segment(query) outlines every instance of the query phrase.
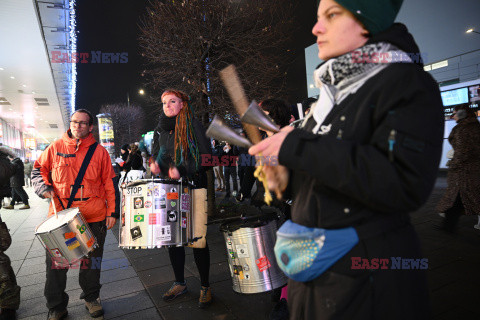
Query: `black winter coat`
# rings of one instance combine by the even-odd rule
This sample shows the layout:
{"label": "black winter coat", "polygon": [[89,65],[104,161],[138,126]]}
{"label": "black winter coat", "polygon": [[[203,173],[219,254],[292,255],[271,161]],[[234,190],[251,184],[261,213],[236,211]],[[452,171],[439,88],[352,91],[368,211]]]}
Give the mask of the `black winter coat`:
{"label": "black winter coat", "polygon": [[14,166],[15,170],[15,174],[10,179],[10,185],[12,188],[15,187],[21,187],[25,185],[24,174],[24,165],[23,161],[19,158],[14,158],[16,159],[12,160],[12,165]]}
{"label": "black winter coat", "polygon": [[8,158],[7,159],[7,155],[0,151],[0,199],[3,199],[5,197],[10,197],[11,195],[10,182],[10,178],[14,175],[15,171],[15,169]]}
{"label": "black winter coat", "polygon": [[[384,217],[401,217],[408,222],[408,213],[415,211],[425,203],[433,188],[437,173],[442,147],[444,122],[443,107],[437,83],[419,64],[407,63],[391,64],[368,80],[359,89],[333,108],[322,124],[332,126],[326,135],[313,134],[309,122],[304,129],[294,129],[285,139],[279,154],[279,163],[291,169],[290,188],[293,197],[292,220],[304,226],[331,229],[355,226]],[[311,282],[303,283],[289,280],[289,305],[291,314],[297,319],[385,319],[386,314],[392,315],[387,319],[416,319],[428,317],[428,293],[425,274],[419,270],[406,271],[352,270],[352,257],[375,258],[391,257],[420,258],[419,241],[412,227],[407,222],[403,227],[360,242],[326,272]],[[368,43],[384,41],[391,43],[407,53],[419,53],[418,47],[404,25],[395,24],[390,29],[371,38]],[[389,151],[389,139],[394,141],[393,150]]]}
{"label": "black winter coat", "polygon": [[[203,166],[201,165],[202,159],[202,155],[209,155],[208,159],[210,159],[212,151],[210,142],[209,141],[205,134],[205,130],[202,125],[198,120],[194,119],[193,124],[194,133],[197,140],[200,158],[198,168],[196,166],[191,155],[189,155],[187,162],[177,167],[181,176],[187,178],[194,183],[197,188],[207,188],[206,170],[210,167]],[[162,147],[163,152],[159,164],[161,172],[159,177],[163,178],[168,177],[168,169],[174,165],[174,144],[175,130],[167,131],[163,130],[160,126],[157,126],[154,131],[152,150],[152,158],[156,160]]]}

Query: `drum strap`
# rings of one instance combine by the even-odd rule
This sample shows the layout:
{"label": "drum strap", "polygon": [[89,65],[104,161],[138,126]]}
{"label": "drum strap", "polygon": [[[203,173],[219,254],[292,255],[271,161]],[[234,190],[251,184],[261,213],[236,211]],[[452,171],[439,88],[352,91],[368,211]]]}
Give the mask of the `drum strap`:
{"label": "drum strap", "polygon": [[76,194],[82,182],[88,166],[93,155],[98,144],[96,141],[95,143],[90,146],[86,155],[83,161],[80,169],[74,183],[69,200],[68,199],[67,210],[71,206],[74,200]]}

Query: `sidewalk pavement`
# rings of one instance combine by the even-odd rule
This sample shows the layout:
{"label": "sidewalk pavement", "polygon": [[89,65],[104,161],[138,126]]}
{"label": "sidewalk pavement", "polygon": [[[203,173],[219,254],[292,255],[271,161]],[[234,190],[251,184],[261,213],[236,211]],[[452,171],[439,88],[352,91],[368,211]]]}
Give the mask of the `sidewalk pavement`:
{"label": "sidewalk pavement", "polygon": [[[101,295],[106,319],[197,319],[216,319],[221,320],[238,319],[259,320],[268,319],[268,314],[275,304],[271,298],[271,293],[247,295],[238,294],[233,291],[223,236],[219,231],[218,225],[210,225],[208,231],[208,240],[211,256],[210,281],[215,302],[207,309],[198,309],[197,304],[200,288],[200,280],[191,249],[186,247],[186,258],[185,277],[190,292],[169,303],[162,302],[161,296],[170,286],[174,278],[166,249],[140,250],[119,250],[116,236],[117,226],[107,234],[101,280],[103,284]],[[450,235],[435,229],[434,225],[439,224],[441,220],[434,208],[446,188],[445,178],[440,177],[437,181],[435,189],[426,205],[412,215],[412,221],[421,239],[425,258],[429,259],[428,275],[434,319],[480,319],[480,310],[477,305],[480,300],[480,278],[476,276],[480,265],[480,231],[473,229],[477,217],[462,217],[457,234]],[[45,299],[43,295],[45,276],[44,249],[34,237],[34,228],[44,219],[48,204],[34,195],[31,188],[27,188],[31,201],[31,210],[1,210],[1,214],[11,231],[13,244],[6,254],[10,256],[19,284],[22,288],[20,308],[18,312],[18,319],[46,319]],[[67,288],[70,298],[68,319],[90,319],[79,297],[81,291],[78,284],[78,270],[70,270]]]}

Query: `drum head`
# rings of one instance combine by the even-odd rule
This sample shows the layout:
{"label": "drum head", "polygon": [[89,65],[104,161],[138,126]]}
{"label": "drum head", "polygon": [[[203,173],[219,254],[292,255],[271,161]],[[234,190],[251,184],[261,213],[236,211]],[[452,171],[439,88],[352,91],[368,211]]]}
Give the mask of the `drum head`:
{"label": "drum head", "polygon": [[36,233],[42,233],[51,231],[61,226],[66,224],[73,218],[78,214],[79,210],[78,208],[68,208],[70,209],[63,210],[57,213],[58,218],[57,218],[53,215],[48,218],[37,227]]}
{"label": "drum head", "polygon": [[262,216],[239,218],[235,220],[223,223],[220,227],[220,231],[225,232],[233,232],[241,228],[255,228],[267,225],[270,222],[278,219],[277,213],[269,213]]}

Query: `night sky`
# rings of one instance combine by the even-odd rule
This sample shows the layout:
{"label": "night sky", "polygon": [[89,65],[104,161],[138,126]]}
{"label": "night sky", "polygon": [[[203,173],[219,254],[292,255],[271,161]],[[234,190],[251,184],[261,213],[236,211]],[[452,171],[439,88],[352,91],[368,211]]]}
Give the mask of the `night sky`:
{"label": "night sky", "polygon": [[[130,97],[130,103],[141,105],[146,112],[147,117],[146,132],[152,130],[156,126],[159,106],[153,105],[147,99],[138,94],[138,89],[145,88],[148,96],[148,88],[145,84],[146,79],[140,76],[142,72],[146,67],[146,61],[142,60],[138,39],[140,20],[146,11],[148,0],[82,0],[77,2],[77,49],[79,53],[85,52],[100,51],[104,53],[128,53],[128,62],[111,64],[103,63],[77,63],[77,83],[76,108],[85,108],[96,114],[104,103],[127,103],[127,91]],[[295,95],[289,98],[291,103],[301,102],[307,95],[305,75],[304,48],[314,43],[315,39],[311,33],[311,29],[316,19],[316,0],[305,0],[297,3],[297,28],[294,32],[292,48],[297,48],[298,55],[291,67],[287,82],[294,89]]]}
{"label": "night sky", "polygon": [[143,0],[126,1],[122,0],[101,0],[82,0],[77,2],[77,28],[79,32],[77,36],[77,52],[101,51],[103,53],[128,53],[128,63],[91,63],[77,64],[77,89],[76,104],[77,108],[85,108],[97,114],[101,106],[108,103],[127,103],[127,91],[130,97],[130,103],[147,106],[147,100],[138,95],[138,90],[144,87],[144,80],[140,75],[144,67],[144,63],[141,59],[138,41],[140,18],[144,13],[147,1]]}

